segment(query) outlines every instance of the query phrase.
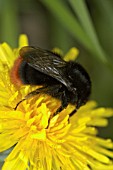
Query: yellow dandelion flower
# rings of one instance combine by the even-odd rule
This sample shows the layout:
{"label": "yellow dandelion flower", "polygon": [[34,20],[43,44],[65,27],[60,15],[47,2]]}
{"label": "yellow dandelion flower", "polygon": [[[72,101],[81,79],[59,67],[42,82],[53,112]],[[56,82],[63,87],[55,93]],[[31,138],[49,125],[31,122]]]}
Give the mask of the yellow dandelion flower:
{"label": "yellow dandelion flower", "polygon": [[[34,87],[27,86],[15,87],[15,85],[11,83],[10,76],[10,71],[15,59],[18,57],[18,49],[28,44],[27,38],[25,35],[21,35],[19,44],[19,48],[14,50],[11,49],[8,44],[4,43],[0,45],[0,113],[0,153],[12,147],[12,150],[4,161],[5,161],[1,170],[70,170],[113,170],[113,161],[112,163],[113,153],[112,151],[113,147],[113,142],[109,139],[105,140],[96,136],[97,132],[96,126],[106,126],[108,122],[107,121],[107,117],[113,116],[113,110],[104,108],[96,108],[96,103],[93,101],[88,102],[88,103],[80,108],[73,116],[69,116],[72,111],[74,110],[74,106],[70,105],[55,116],[54,114],[60,105],[59,101],[51,97],[44,94],[40,94],[31,98],[20,103],[16,110],[14,109],[18,102],[22,100],[26,95],[34,89]],[[73,49],[67,54],[72,54]],[[66,56],[67,60],[71,57]]]}

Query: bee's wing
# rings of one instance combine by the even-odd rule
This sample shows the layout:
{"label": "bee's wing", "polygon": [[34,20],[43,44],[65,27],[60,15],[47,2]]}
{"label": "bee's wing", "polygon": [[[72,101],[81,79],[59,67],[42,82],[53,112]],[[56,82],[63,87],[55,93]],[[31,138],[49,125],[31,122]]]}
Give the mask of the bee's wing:
{"label": "bee's wing", "polygon": [[63,72],[64,68],[65,70],[66,62],[62,60],[60,56],[56,55],[53,53],[49,51],[38,48],[39,47],[25,46],[27,47],[23,47],[20,51],[20,55],[29,65],[37,70],[50,76],[54,78],[64,84],[65,86],[70,87],[70,83],[66,77],[66,75],[64,75],[64,70]]}

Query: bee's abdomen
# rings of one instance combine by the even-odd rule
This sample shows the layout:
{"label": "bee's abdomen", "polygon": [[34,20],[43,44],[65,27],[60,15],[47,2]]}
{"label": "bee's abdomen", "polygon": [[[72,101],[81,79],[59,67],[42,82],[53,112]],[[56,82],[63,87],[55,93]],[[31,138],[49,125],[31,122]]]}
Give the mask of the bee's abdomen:
{"label": "bee's abdomen", "polygon": [[21,80],[23,84],[38,85],[49,85],[53,83],[53,84],[57,83],[57,80],[53,78],[52,77],[45,74],[35,69],[28,64],[26,63],[28,62],[24,61],[21,63],[21,65],[19,69],[19,75]]}

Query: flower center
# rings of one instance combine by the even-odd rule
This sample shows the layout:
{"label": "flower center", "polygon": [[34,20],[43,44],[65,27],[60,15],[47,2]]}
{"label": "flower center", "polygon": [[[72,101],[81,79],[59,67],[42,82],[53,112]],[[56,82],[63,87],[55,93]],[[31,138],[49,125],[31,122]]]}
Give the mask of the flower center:
{"label": "flower center", "polygon": [[46,132],[48,124],[48,122],[50,114],[49,110],[47,108],[45,103],[42,103],[41,106],[33,110],[33,113],[31,109],[31,111],[26,113],[26,123],[28,128],[30,129],[31,137],[32,138],[40,140],[45,140],[46,138]]}

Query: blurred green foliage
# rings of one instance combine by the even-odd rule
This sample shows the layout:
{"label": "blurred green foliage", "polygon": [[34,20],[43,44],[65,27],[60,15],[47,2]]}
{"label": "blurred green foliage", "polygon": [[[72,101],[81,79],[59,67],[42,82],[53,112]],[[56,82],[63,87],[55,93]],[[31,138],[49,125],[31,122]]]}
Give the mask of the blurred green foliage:
{"label": "blurred green foliage", "polygon": [[[91,77],[92,81],[92,93],[91,98],[97,101],[100,106],[113,107],[113,18],[113,1],[111,0],[75,0],[12,0],[0,0],[0,42],[7,41],[12,47],[16,47],[19,34],[23,33],[27,34],[30,40],[30,44],[39,46],[43,48],[47,48],[52,49],[53,47],[57,47],[62,48],[64,52],[68,51],[70,47],[76,46],[80,50],[80,54],[78,60],[88,71]],[[112,122],[108,129],[112,138],[113,135],[110,129],[113,128]],[[109,135],[107,132],[105,136]]]}

